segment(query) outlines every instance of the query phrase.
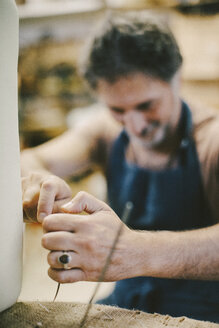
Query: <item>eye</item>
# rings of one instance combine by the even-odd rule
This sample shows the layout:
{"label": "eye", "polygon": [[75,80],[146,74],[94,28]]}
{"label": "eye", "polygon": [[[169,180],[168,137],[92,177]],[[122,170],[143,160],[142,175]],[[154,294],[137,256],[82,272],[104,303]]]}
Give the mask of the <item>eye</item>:
{"label": "eye", "polygon": [[117,107],[112,106],[114,107],[110,107],[110,110],[114,112],[115,113],[119,114],[123,114],[124,112],[125,111],[121,108]]}
{"label": "eye", "polygon": [[136,109],[140,111],[145,111],[149,110],[152,105],[152,101],[146,101],[148,102],[139,103],[141,104],[137,105]]}

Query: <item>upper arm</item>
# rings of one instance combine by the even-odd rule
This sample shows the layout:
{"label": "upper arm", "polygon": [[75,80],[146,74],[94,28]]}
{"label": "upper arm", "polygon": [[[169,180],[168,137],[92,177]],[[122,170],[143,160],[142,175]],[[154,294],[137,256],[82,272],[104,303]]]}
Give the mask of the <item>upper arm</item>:
{"label": "upper arm", "polygon": [[205,193],[206,197],[208,200],[215,222],[219,222],[219,121],[216,117],[202,126],[196,136],[197,147],[201,168],[202,174]]}
{"label": "upper arm", "polygon": [[35,155],[45,168],[54,174],[63,177],[65,177],[76,174],[83,171],[87,169],[92,165],[90,155],[91,150],[88,138],[88,134],[83,133],[83,129],[75,128],[67,131],[60,136],[44,144],[33,149]]}

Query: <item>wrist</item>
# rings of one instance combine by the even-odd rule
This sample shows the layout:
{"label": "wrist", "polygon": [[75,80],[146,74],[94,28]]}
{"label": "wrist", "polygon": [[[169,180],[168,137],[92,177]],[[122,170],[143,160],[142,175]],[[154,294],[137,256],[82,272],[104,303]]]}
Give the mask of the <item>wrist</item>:
{"label": "wrist", "polygon": [[130,234],[127,246],[126,252],[124,252],[124,261],[126,265],[125,275],[127,275],[123,279],[141,276],[150,276],[152,272],[153,262],[153,258],[151,250],[151,245],[153,241],[154,237],[152,232],[148,231],[142,231],[130,230]]}
{"label": "wrist", "polygon": [[127,271],[129,275],[128,278],[141,276],[160,277],[164,277],[165,273],[163,270],[167,272],[171,261],[169,257],[171,245],[171,241],[173,237],[172,232],[162,231],[139,231],[131,230],[132,234],[132,238],[130,238],[129,246],[130,266]]}

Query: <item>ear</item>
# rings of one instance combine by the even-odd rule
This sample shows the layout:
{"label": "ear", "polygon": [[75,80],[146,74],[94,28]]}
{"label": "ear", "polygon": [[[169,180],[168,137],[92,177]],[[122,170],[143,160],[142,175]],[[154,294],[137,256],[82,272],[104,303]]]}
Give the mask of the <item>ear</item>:
{"label": "ear", "polygon": [[178,91],[181,89],[182,83],[182,69],[180,68],[175,74],[172,79],[171,82],[172,85],[175,90]]}
{"label": "ear", "polygon": [[182,70],[181,67],[177,73],[178,79],[178,88],[181,89],[182,83]]}

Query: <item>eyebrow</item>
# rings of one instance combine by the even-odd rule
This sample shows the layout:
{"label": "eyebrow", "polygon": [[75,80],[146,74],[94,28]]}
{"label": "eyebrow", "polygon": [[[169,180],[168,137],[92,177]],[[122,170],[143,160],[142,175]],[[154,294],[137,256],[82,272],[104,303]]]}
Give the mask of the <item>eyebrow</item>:
{"label": "eyebrow", "polygon": [[149,109],[150,105],[151,107],[152,102],[151,99],[150,101],[146,101],[141,103],[136,106],[136,109],[139,110],[145,110]]}
{"label": "eyebrow", "polygon": [[[136,105],[135,108],[137,110],[141,111],[149,109],[151,105],[154,102],[151,100],[149,101],[145,101]],[[113,111],[121,114],[124,113],[124,109],[120,107],[112,106],[108,107]]]}
{"label": "eyebrow", "polygon": [[124,109],[119,107],[111,106],[110,105],[110,109],[118,113],[123,113],[124,111]]}

